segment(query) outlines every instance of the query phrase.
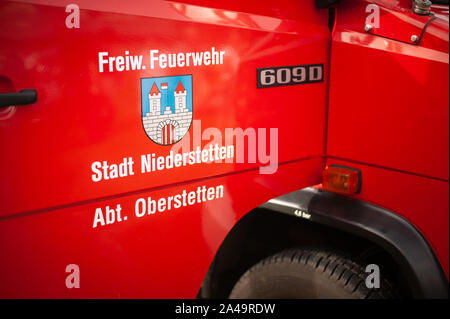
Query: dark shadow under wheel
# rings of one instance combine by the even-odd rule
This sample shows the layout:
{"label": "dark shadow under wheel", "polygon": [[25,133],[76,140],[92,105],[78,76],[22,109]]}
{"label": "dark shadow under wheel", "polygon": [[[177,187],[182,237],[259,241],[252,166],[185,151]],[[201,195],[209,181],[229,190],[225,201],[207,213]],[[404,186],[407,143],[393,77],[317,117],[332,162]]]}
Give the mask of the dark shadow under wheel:
{"label": "dark shadow under wheel", "polygon": [[392,287],[381,275],[380,288],[367,289],[366,282],[367,274],[362,264],[334,252],[308,249],[296,249],[281,252],[265,259],[255,265],[245,272],[233,288],[229,297],[233,299],[317,299],[337,299],[394,298]]}

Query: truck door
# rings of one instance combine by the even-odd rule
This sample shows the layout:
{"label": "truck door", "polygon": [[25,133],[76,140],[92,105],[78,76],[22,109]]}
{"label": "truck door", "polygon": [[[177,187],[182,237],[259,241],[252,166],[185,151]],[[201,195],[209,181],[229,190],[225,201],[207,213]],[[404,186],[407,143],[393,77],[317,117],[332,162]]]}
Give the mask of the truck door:
{"label": "truck door", "polygon": [[[175,2],[132,0],[124,2],[78,0],[74,6],[58,0],[26,0],[0,2],[0,100],[5,104],[0,109],[0,196],[1,202],[0,219],[0,297],[194,297],[217,249],[228,232],[242,216],[265,201],[291,191],[319,183],[324,162],[326,109],[330,43],[328,12],[315,9],[312,1],[243,2],[185,1]],[[37,100],[6,102],[7,93],[18,93],[23,89],[36,90]],[[75,273],[80,275],[77,287]]]}

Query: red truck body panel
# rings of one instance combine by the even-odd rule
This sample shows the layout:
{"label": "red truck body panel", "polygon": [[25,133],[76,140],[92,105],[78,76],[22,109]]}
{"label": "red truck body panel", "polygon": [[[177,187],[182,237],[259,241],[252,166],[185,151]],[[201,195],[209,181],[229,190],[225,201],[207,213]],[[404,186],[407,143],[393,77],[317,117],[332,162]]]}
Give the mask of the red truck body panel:
{"label": "red truck body panel", "polygon": [[[404,217],[417,227],[433,246],[448,276],[449,251],[448,240],[449,203],[448,199],[449,149],[449,122],[448,11],[447,22],[440,18],[432,21],[419,47],[384,37],[375,37],[361,29],[366,3],[362,2],[356,4],[350,1],[350,8],[337,16],[336,28],[332,46],[330,100],[328,116],[327,153],[329,164],[338,163],[361,169],[363,177],[362,192],[355,197],[389,209]],[[408,19],[401,19],[411,24],[409,13]],[[399,22],[402,27],[404,22]]]}
{"label": "red truck body panel", "polygon": [[[330,36],[327,26],[327,12],[314,10],[311,4],[305,5],[305,15],[288,19],[278,15],[270,16],[182,4],[154,1],[150,7],[146,1],[106,2],[80,1],[81,29],[65,29],[65,1],[31,1],[29,2],[1,2],[0,40],[11,45],[0,47],[1,75],[11,80],[15,90],[29,87],[38,89],[39,101],[30,107],[17,107],[9,118],[0,122],[1,150],[0,173],[2,177],[0,237],[0,250],[9,260],[0,264],[0,297],[194,297],[218,247],[233,225],[248,211],[270,199],[299,188],[319,183],[324,162],[327,79],[321,84],[262,89],[256,89],[255,74],[257,67],[316,63],[323,63],[328,70]],[[141,78],[176,75],[191,74],[193,81],[193,120],[201,120],[201,127],[192,124],[190,140],[212,126],[224,133],[225,128],[278,128],[278,171],[272,175],[258,175],[259,163],[205,164],[135,175],[96,183],[91,180],[91,164],[95,161],[118,163],[129,156],[137,160],[143,154],[169,155],[171,148],[154,143],[146,136],[141,123],[141,95],[139,84]],[[134,215],[136,199],[163,196],[195,188],[198,183],[205,185],[225,185],[225,197],[210,205],[196,205],[176,211],[146,216],[138,220]],[[148,66],[148,50],[157,49],[161,52],[200,51],[213,47],[226,51],[223,65],[151,70]],[[99,73],[98,53],[105,50],[111,55],[123,55],[127,49],[131,55],[143,55],[147,69],[124,72]],[[95,208],[115,207],[119,202],[128,221],[93,229]],[[67,274],[56,270],[69,264],[78,264],[83,271],[85,284],[78,290],[67,290],[63,280]],[[287,12],[291,1],[280,3]],[[212,141],[206,136],[202,147]]]}
{"label": "red truck body panel", "polygon": [[[137,174],[109,182],[92,183],[91,163],[95,161],[120,162],[127,157],[139,158],[140,154],[154,153],[165,156],[169,154],[170,148],[157,146],[149,140],[141,126],[139,80],[146,77],[193,74],[194,120],[201,120],[202,133],[206,128],[215,127],[223,132],[227,128],[283,128],[278,131],[280,163],[324,155],[324,125],[326,105],[326,81],[316,85],[257,90],[254,79],[256,67],[295,64],[299,61],[327,63],[329,51],[329,35],[326,25],[327,14],[317,13],[315,24],[239,13],[235,20],[228,19],[225,26],[221,24],[227,11],[216,9],[216,14],[208,9],[184,4],[182,8],[168,3],[155,1],[151,8],[135,6],[133,14],[118,14],[114,12],[126,12],[130,4],[103,2],[85,13],[84,26],[77,30],[53,27],[61,18],[61,8],[39,4],[3,3],[2,41],[12,44],[2,49],[2,75],[12,80],[16,88],[33,87],[39,91],[39,101],[30,108],[18,108],[13,116],[1,124],[2,148],[10,152],[1,158],[4,191],[2,195],[4,209],[0,213],[3,217],[177,183],[254,168],[257,164],[214,164],[153,173],[149,176]],[[212,46],[226,50],[225,63],[221,66],[144,70],[104,73],[98,71],[98,51],[108,51],[110,55],[119,55],[128,50],[131,54],[148,56],[150,48],[168,52],[205,50]],[[292,127],[296,130],[296,144],[291,144]],[[196,16],[209,17],[210,21],[196,22]],[[83,14],[83,7],[91,5],[91,1],[79,2]],[[191,10],[196,14],[191,18],[182,12]],[[300,106],[293,101],[294,96],[303,102]],[[159,30],[149,38],[148,30]],[[191,140],[197,134],[192,126]],[[42,21],[52,22],[42,26]],[[40,26],[36,35],[36,26]]]}
{"label": "red truck body panel", "polygon": [[[381,206],[401,215],[419,229],[434,249],[448,278],[449,253],[448,228],[448,143],[448,10],[435,9],[442,15],[430,23],[420,45],[411,44],[410,33],[423,30],[429,18],[380,4],[389,22],[371,35],[363,32],[366,5],[375,1],[348,2],[338,11],[334,34],[330,34],[328,10],[315,9],[313,1],[282,0],[275,2],[229,1],[142,1],[79,1],[81,25],[77,30],[65,28],[66,1],[28,0],[0,2],[0,93],[32,87],[38,91],[38,101],[32,105],[0,109],[0,199],[2,206],[0,213],[0,297],[7,298],[194,298],[220,245],[233,226],[249,211],[275,197],[309,186],[320,184],[322,170],[328,164],[341,164],[361,169],[363,178],[362,192],[354,197]],[[211,127],[224,134],[227,128],[256,129],[278,129],[278,168],[274,174],[260,174],[259,168],[267,164],[246,159],[245,163],[209,163],[140,174],[138,162],[144,154],[170,155],[171,147],[152,142],[142,127],[140,79],[192,75],[193,124],[181,143],[189,141],[192,148],[200,138],[202,148],[213,142]],[[324,77],[323,82],[259,89],[256,84],[256,68],[323,63]],[[223,198],[141,217],[135,215],[138,200],[164,198],[202,187],[216,187],[223,184]],[[225,51],[223,64],[167,68],[149,67],[150,49],[165,53],[204,51],[212,48]],[[92,164],[96,161],[120,164],[129,156],[136,161],[136,174],[110,180],[92,181]],[[99,71],[99,52],[107,52],[109,56],[142,55],[144,68],[122,72]],[[119,203],[127,220],[99,227],[92,227],[96,210],[116,207]],[[83,277],[80,289],[66,289],[67,264],[79,264]],[[231,141],[219,140],[224,146]]]}

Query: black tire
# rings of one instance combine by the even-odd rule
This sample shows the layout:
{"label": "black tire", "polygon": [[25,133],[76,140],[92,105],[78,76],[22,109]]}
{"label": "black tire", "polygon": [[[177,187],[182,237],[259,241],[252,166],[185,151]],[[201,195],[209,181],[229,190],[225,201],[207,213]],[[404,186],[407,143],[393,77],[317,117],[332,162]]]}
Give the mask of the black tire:
{"label": "black tire", "polygon": [[349,258],[333,252],[308,249],[303,250],[297,249],[282,252],[267,258],[250,268],[247,272],[243,274],[232,290],[229,297],[233,299],[368,299],[386,299],[394,297],[392,286],[387,280],[380,280],[380,288],[367,288],[365,282],[368,275],[365,271],[365,267]]}

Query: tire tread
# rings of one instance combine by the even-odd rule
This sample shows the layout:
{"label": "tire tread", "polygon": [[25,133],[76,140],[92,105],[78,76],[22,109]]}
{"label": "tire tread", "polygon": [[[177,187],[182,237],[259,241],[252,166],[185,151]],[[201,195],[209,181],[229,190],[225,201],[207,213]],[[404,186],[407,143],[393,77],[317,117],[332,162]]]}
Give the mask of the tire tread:
{"label": "tire tread", "polygon": [[327,276],[333,281],[347,290],[356,298],[363,299],[389,299],[394,298],[393,287],[386,279],[382,278],[379,289],[370,289],[366,287],[365,282],[366,276],[365,269],[360,265],[364,264],[356,261],[352,258],[343,254],[332,251],[326,251],[318,249],[289,249],[266,258],[253,266],[243,274],[234,287],[238,286],[240,282],[245,280],[254,273],[260,271],[265,267],[272,265],[283,263],[287,263],[303,265],[310,267]]}

